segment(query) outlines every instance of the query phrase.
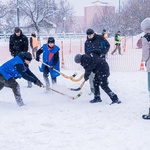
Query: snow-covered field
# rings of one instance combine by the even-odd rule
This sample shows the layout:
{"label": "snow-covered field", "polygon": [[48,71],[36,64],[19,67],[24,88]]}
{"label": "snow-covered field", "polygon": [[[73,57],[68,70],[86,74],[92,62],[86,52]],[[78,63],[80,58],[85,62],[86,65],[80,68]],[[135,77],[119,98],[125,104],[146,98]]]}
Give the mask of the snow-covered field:
{"label": "snow-covered field", "polygon": [[[47,92],[44,88],[40,88],[34,84],[32,88],[27,88],[27,82],[23,79],[18,79],[21,89],[22,96],[25,104],[23,107],[18,107],[15,101],[12,91],[7,88],[2,89],[0,92],[0,150],[150,150],[150,144],[149,140],[150,132],[150,121],[142,119],[142,115],[148,113],[149,101],[147,89],[147,73],[139,70],[132,72],[117,72],[111,71],[111,75],[109,79],[111,89],[116,93],[122,102],[121,104],[109,105],[111,101],[107,95],[101,90],[101,97],[103,101],[100,103],[92,104],[88,102],[93,99],[93,95],[88,95],[89,91],[89,82],[86,83],[81,90],[83,94],[78,99],[74,100],[67,97],[51,91]],[[60,76],[56,85],[51,87],[54,89],[64,93],[70,96],[76,96],[79,92],[67,90],[71,87],[75,88],[79,87],[83,80],[79,82],[74,82],[61,76]],[[39,78],[44,83],[42,75],[38,69],[39,63],[33,60],[30,66],[31,69]],[[11,58],[7,49],[0,48],[0,64],[1,64],[8,59]],[[75,72],[78,72],[77,79],[83,72],[79,65],[79,69],[75,70],[62,69],[61,71],[67,75],[71,75]],[[118,56],[113,56],[117,58]]]}

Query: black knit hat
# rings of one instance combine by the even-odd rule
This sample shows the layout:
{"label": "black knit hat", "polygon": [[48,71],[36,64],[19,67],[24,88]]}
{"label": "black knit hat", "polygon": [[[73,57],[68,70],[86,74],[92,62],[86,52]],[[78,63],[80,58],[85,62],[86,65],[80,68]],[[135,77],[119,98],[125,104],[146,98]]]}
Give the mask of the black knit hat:
{"label": "black knit hat", "polygon": [[21,30],[19,27],[15,27],[14,32],[14,33],[18,33],[22,31]]}
{"label": "black knit hat", "polygon": [[24,54],[24,59],[30,61],[32,60],[32,56],[31,53],[27,52]]}
{"label": "black knit hat", "polygon": [[94,33],[94,30],[90,28],[88,30],[87,28],[86,34],[89,35]]}
{"label": "black knit hat", "polygon": [[55,39],[53,37],[49,37],[48,39],[48,43],[55,43]]}
{"label": "black knit hat", "polygon": [[103,32],[106,32],[106,29],[103,29]]}
{"label": "black knit hat", "polygon": [[74,57],[74,61],[77,63],[81,63],[81,59],[82,55],[80,54],[78,54]]}

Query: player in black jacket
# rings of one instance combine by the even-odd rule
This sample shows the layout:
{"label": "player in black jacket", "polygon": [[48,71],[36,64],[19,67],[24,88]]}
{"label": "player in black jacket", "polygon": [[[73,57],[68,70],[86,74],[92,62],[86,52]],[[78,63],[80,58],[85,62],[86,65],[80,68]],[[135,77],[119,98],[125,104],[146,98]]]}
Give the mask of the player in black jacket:
{"label": "player in black jacket", "polygon": [[[84,50],[85,48],[85,54],[88,53],[89,53],[94,50],[95,50],[99,51],[100,55],[101,58],[105,59],[106,55],[109,50],[110,46],[109,42],[102,36],[104,35],[99,35],[95,33],[93,29],[89,28],[89,30],[88,28],[86,32],[87,36],[87,39],[85,43]],[[94,93],[93,80],[95,75],[92,72],[89,78],[90,87],[91,93],[89,94]]]}
{"label": "player in black jacket", "polygon": [[94,52],[94,50],[90,52],[92,53],[84,54],[85,55],[77,54],[75,57],[75,61],[76,63],[80,63],[83,68],[85,69],[85,73],[84,78],[86,82],[88,80],[91,73],[92,71],[95,74],[94,81],[93,80],[94,86],[94,99],[89,102],[93,103],[100,102],[102,101],[100,97],[100,91],[99,86],[106,92],[112,101],[112,105],[114,103],[120,103],[120,102],[116,94],[109,88],[108,84],[108,80],[107,80],[110,74],[109,69],[108,63],[102,58],[100,56],[100,52],[95,50]]}

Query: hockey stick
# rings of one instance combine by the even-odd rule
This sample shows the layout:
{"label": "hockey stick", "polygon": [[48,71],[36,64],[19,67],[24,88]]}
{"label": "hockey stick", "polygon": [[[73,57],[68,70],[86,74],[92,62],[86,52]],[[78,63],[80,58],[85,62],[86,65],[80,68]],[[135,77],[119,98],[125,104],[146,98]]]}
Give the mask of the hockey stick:
{"label": "hockey stick", "polygon": [[[74,79],[74,77],[78,74],[76,73],[71,76],[68,76],[63,73],[59,71],[54,68],[53,67],[54,72],[55,71],[64,77],[73,81],[73,82],[77,82],[81,80],[83,78],[84,74],[81,75],[78,79]],[[53,69],[50,67],[52,66],[50,66],[47,64],[41,61],[39,61],[48,67],[50,68]]]}
{"label": "hockey stick", "polygon": [[80,87],[75,89],[71,88],[69,89],[73,91],[78,91],[82,89],[83,86],[86,81],[85,80],[81,83]]}
{"label": "hockey stick", "polygon": [[142,118],[146,120],[150,120],[150,94],[149,96],[149,113],[146,115],[142,115]]}
{"label": "hockey stick", "polygon": [[73,100],[74,100],[81,96],[82,94],[82,92],[78,93],[77,95],[73,97],[66,94],[58,91],[52,88],[48,87],[44,85],[42,86],[47,89],[55,92],[64,96],[71,98]]}
{"label": "hockey stick", "polygon": [[[69,79],[73,78],[78,74],[76,73],[71,76],[68,76],[63,73],[59,71],[54,68],[53,69],[53,70],[60,74],[61,75],[66,78],[70,78]],[[45,63],[40,60],[40,62],[44,64],[46,66],[52,69],[53,68],[52,67]]]}

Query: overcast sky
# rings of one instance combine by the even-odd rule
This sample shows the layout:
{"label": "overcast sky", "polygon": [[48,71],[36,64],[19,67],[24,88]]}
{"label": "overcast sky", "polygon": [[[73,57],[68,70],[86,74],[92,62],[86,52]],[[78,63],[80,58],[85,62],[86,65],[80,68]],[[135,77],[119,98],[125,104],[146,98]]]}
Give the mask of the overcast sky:
{"label": "overcast sky", "polygon": [[[78,1],[74,0],[68,0],[69,3],[73,6],[75,11],[76,11],[75,15],[79,16],[83,16],[84,14],[84,8],[85,6],[96,5],[105,5],[103,4],[98,3],[92,4],[92,2],[98,1],[96,0],[82,0]],[[99,0],[102,2],[108,2],[109,5],[114,6],[118,9],[119,4],[119,0]],[[120,4],[124,3],[122,2],[126,2],[129,0],[120,0]]]}

